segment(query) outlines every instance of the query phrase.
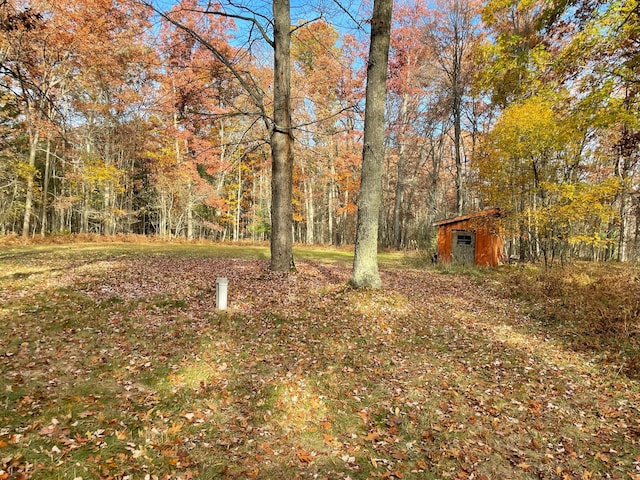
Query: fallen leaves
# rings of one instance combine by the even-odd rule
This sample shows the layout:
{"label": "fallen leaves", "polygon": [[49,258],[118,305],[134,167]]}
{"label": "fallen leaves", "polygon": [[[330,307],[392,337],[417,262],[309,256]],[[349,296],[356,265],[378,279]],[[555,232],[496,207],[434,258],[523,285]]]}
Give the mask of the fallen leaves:
{"label": "fallen leaves", "polygon": [[296,455],[299,461],[306,464],[313,462],[314,458],[316,457],[316,453],[314,452],[310,452],[303,449],[299,449],[296,451]]}
{"label": "fallen leaves", "polygon": [[[611,381],[586,358],[568,352],[554,341],[537,336],[516,301],[492,298],[467,278],[422,271],[383,270],[386,291],[361,292],[346,288],[348,267],[298,262],[298,273],[288,276],[269,274],[263,261],[161,257],[108,260],[58,270],[41,292],[14,284],[0,323],[2,338],[13,339],[1,357],[0,395],[5,408],[0,413],[0,474],[46,475],[62,470],[69,478],[195,478],[199,476],[242,478],[462,478],[601,478],[603,471],[618,479],[640,474],[640,424],[637,420],[638,386],[634,381]],[[216,313],[211,280],[219,275],[230,279],[230,312]]]}

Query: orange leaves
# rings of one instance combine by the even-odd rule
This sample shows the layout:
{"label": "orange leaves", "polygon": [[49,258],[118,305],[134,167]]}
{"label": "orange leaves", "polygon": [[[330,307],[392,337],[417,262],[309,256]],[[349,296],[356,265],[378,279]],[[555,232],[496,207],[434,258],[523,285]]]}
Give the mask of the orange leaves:
{"label": "orange leaves", "polygon": [[259,476],[260,472],[259,468],[255,468],[246,472],[246,476],[249,478],[256,478]]}
{"label": "orange leaves", "polygon": [[520,462],[522,463],[517,464],[517,467],[523,470],[523,471],[527,471],[531,469],[531,465],[530,465],[525,462]]}
{"label": "orange leaves", "polygon": [[323,444],[335,450],[338,449],[342,448],[343,445],[341,441],[336,437],[330,434],[324,434],[323,437]]}
{"label": "orange leaves", "polygon": [[370,416],[368,412],[364,410],[361,411],[357,413],[359,414],[357,414],[362,420],[365,424],[368,424],[370,419]]}
{"label": "orange leaves", "polygon": [[300,462],[305,463],[310,463],[314,460],[316,455],[315,452],[310,452],[303,449],[300,449],[296,451],[296,456]]}
{"label": "orange leaves", "polygon": [[368,435],[364,438],[366,441],[370,441],[372,442],[380,439],[380,434],[377,432],[371,432],[367,434]]}
{"label": "orange leaves", "polygon": [[272,448],[272,444],[268,442],[263,442],[259,444],[259,448],[264,454],[269,455],[274,455],[274,451]]}
{"label": "orange leaves", "polygon": [[532,414],[539,415],[543,412],[543,404],[541,401],[537,400],[532,400],[529,404],[529,410]]}

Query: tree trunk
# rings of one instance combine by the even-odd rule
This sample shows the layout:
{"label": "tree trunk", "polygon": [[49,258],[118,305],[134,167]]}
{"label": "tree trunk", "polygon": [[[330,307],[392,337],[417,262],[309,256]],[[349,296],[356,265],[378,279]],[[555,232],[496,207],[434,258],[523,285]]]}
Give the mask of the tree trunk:
{"label": "tree trunk", "polygon": [[233,240],[238,243],[240,237],[241,207],[242,193],[242,163],[241,158],[238,163],[237,187],[236,194],[236,207]]}
{"label": "tree trunk", "polygon": [[89,229],[89,195],[87,187],[86,182],[83,182],[82,189],[82,199],[81,222],[80,233],[88,233]]}
{"label": "tree trunk", "polygon": [[274,0],[272,5],[273,9],[274,29],[274,109],[273,114],[274,122],[271,133],[272,173],[271,241],[270,246],[271,255],[270,269],[276,271],[288,271],[293,268],[292,237],[292,172],[293,168],[290,93],[290,42],[291,38],[290,5],[289,0]]}
{"label": "tree trunk", "polygon": [[188,200],[186,208],[187,208],[186,214],[187,218],[187,240],[194,240],[194,225],[193,208],[196,200],[194,199],[191,191],[191,187],[189,187]]}
{"label": "tree trunk", "polygon": [[[393,244],[396,249],[402,248],[402,218],[406,178],[405,180],[406,148],[406,141],[403,130],[399,150],[397,164],[397,175],[394,204],[392,225],[393,237]],[[407,105],[409,97],[407,93],[404,93],[402,102],[400,118],[403,125],[407,125]]]}
{"label": "tree trunk", "polygon": [[307,244],[313,244],[315,241],[314,229],[315,223],[315,213],[313,189],[313,183],[311,179],[309,179],[304,181],[305,198],[306,222],[306,233],[305,240]]}
{"label": "tree trunk", "polygon": [[388,61],[392,8],[393,0],[374,0],[373,14],[371,25],[371,39],[368,62],[367,77],[363,156],[360,191],[358,202],[358,213],[354,261],[350,284],[356,288],[380,288],[382,284],[378,271],[377,253],[379,216],[382,193],[382,170],[384,150],[384,113],[386,90],[386,78]]}
{"label": "tree trunk", "polygon": [[31,217],[32,213],[33,205],[34,173],[37,148],[39,137],[39,132],[30,130],[29,153],[28,159],[30,170],[27,179],[25,203],[24,212],[22,233],[22,237],[26,239],[30,234]]}
{"label": "tree trunk", "polygon": [[335,217],[335,208],[336,194],[335,177],[336,177],[334,149],[337,147],[332,143],[329,158],[329,172],[328,195],[327,209],[328,215],[328,243],[331,245],[335,245],[334,231]]}
{"label": "tree trunk", "polygon": [[462,154],[461,140],[461,99],[458,92],[459,88],[455,86],[454,101],[454,144],[455,154],[456,174],[455,178],[456,196],[456,209],[458,215],[463,215],[465,210],[464,199],[464,188]]}
{"label": "tree trunk", "polygon": [[453,104],[454,134],[454,146],[456,170],[455,182],[456,192],[456,208],[458,216],[464,214],[464,187],[463,174],[462,151],[462,138],[461,134],[462,128],[462,81],[461,77],[462,61],[462,47],[457,23],[456,22],[454,37],[454,53],[452,69],[452,82]]}
{"label": "tree trunk", "polygon": [[51,142],[50,138],[47,138],[47,143],[45,159],[44,174],[43,186],[41,216],[41,235],[43,238],[46,234],[48,225],[47,224],[47,214],[48,192],[50,177],[50,168],[51,146]]}
{"label": "tree trunk", "polygon": [[[262,34],[274,50],[273,111],[273,122],[267,115],[262,96],[262,91],[246,73],[235,67],[234,63],[212,44],[194,30],[182,24],[145,1],[144,4],[159,14],[166,20],[187,33],[215,55],[238,81],[260,113],[269,131],[272,157],[271,202],[271,252],[270,269],[277,271],[288,271],[293,268],[292,237],[292,165],[293,161],[292,146],[293,138],[291,129],[290,84],[291,71],[290,60],[291,26],[289,0],[273,0],[272,4],[274,37],[272,42],[266,36],[264,30],[260,28]],[[243,16],[236,18],[247,20]]]}
{"label": "tree trunk", "polygon": [[628,212],[629,197],[630,195],[629,189],[632,167],[628,148],[624,148],[629,141],[629,129],[625,123],[622,128],[622,138],[620,141],[620,153],[617,160],[615,168],[615,173],[620,180],[621,188],[619,194],[619,208],[620,222],[617,253],[617,261],[625,261],[627,258],[627,246]]}
{"label": "tree trunk", "polygon": [[328,186],[328,201],[327,205],[328,217],[327,233],[328,243],[331,245],[335,245],[335,226],[336,222],[335,217],[335,203],[336,199],[335,190],[335,183],[334,174],[335,170],[332,164],[331,170],[332,174]]}

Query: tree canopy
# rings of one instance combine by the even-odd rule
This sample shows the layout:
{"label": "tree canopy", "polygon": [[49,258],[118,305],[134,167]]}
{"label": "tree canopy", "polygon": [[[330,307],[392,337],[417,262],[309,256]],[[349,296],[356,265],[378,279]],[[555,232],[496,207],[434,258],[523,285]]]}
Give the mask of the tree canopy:
{"label": "tree canopy", "polygon": [[[174,237],[264,241],[277,237],[297,242],[342,245],[356,242],[357,206],[366,193],[360,188],[365,118],[365,87],[372,12],[365,7],[355,10],[339,1],[289,7],[288,29],[274,26],[281,14],[254,1],[205,3],[194,0],[156,4],[133,0],[56,1],[2,0],[0,12],[0,233],[27,236],[60,233],[138,234]],[[509,254],[528,259],[637,259],[640,254],[639,118],[640,25],[638,1],[557,0],[552,2],[513,0],[435,2],[404,0],[394,2],[386,96],[381,191],[377,238],[378,247],[434,249],[434,221],[488,207],[504,208]],[[284,34],[290,49],[281,60],[290,64],[291,89],[277,94],[273,52],[276,31]],[[283,185],[291,184],[291,193],[272,192],[274,166],[285,165]],[[277,118],[284,98],[290,107],[290,126]]]}

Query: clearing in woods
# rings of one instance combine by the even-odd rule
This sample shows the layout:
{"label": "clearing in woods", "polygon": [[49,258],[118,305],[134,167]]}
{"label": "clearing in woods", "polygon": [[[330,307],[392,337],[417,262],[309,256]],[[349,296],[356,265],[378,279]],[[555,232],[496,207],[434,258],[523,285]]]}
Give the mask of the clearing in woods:
{"label": "clearing in woods", "polygon": [[[546,479],[640,478],[640,395],[634,369],[624,367],[633,347],[620,353],[604,332],[589,334],[592,343],[585,346],[578,326],[562,320],[554,288],[533,296],[536,283],[506,267],[497,271],[469,270],[460,274],[433,268],[411,268],[398,254],[382,258],[383,291],[357,291],[347,287],[350,253],[337,250],[298,250],[296,274],[270,274],[265,248],[208,245],[124,244],[92,244],[0,247],[0,478],[121,479],[293,478]],[[229,310],[215,312],[215,277],[229,278]],[[617,274],[637,288],[638,275],[621,267]],[[587,275],[579,288],[596,288]],[[575,315],[579,308],[565,302]],[[637,317],[626,327],[636,329]]]}

